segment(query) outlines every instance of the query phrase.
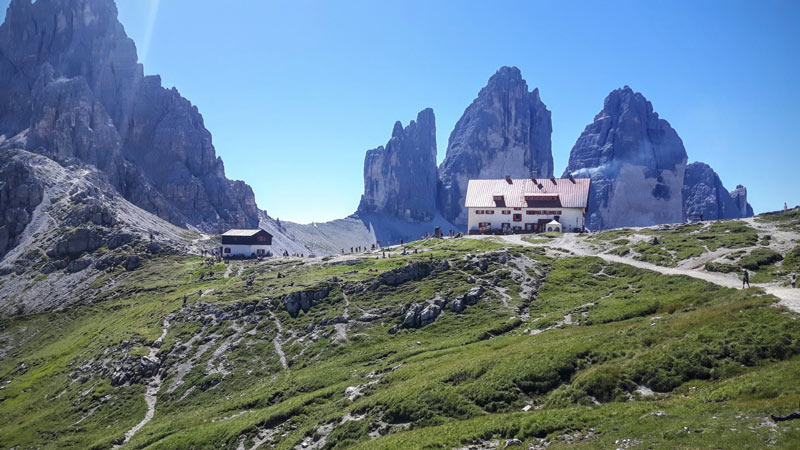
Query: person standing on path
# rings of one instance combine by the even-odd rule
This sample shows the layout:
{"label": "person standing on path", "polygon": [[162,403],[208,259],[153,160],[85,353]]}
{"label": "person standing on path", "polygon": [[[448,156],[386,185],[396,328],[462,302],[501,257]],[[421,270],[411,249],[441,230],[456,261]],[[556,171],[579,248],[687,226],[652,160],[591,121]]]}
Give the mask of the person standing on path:
{"label": "person standing on path", "polygon": [[797,275],[795,274],[793,274],[791,280],[791,286],[793,289],[796,288],[797,279]]}
{"label": "person standing on path", "polygon": [[743,272],[743,278],[742,276],[743,285],[742,289],[744,289],[745,285],[746,284],[749,289],[750,287],[749,278],[749,274],[747,270],[745,269]]}

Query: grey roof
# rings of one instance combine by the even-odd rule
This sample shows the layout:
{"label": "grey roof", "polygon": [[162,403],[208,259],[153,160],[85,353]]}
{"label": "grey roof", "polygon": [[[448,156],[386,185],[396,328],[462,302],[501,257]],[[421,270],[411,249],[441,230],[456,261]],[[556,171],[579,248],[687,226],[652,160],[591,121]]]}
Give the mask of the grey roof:
{"label": "grey roof", "polygon": [[222,234],[222,236],[253,236],[258,233],[262,231],[261,229],[231,229]]}
{"label": "grey roof", "polygon": [[530,207],[524,196],[537,197],[544,195],[557,195],[562,207],[571,208],[586,208],[588,201],[590,182],[589,178],[560,179],[540,178],[536,183],[531,179],[512,179],[510,183],[505,179],[473,179],[469,181],[465,203],[465,207],[496,207],[494,195],[504,195],[505,207]]}

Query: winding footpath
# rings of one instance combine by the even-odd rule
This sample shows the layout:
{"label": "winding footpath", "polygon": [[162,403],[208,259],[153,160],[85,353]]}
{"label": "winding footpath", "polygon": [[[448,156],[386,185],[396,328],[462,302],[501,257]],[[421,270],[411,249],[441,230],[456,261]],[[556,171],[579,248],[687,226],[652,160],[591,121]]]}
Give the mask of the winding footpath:
{"label": "winding footpath", "polygon": [[288,365],[287,360],[282,348],[282,344],[279,337],[283,334],[283,329],[281,324],[279,320],[271,310],[269,313],[274,322],[276,326],[277,332],[275,338],[273,339],[273,343],[275,350],[279,357],[280,362],[284,369],[284,370],[288,370]]}
{"label": "winding footpath", "polygon": [[[145,417],[137,424],[125,433],[125,437],[123,443],[119,445],[116,445],[112,448],[118,448],[122,445],[127,444],[138,431],[151,421],[154,416],[156,403],[157,399],[157,395],[163,383],[161,371],[160,368],[148,384],[144,396],[147,407]],[[149,353],[147,357],[152,360],[159,361],[156,355],[163,341],[166,336],[170,326],[169,320],[167,317],[163,323],[162,333],[158,339],[149,347]]]}
{"label": "winding footpath", "polygon": [[[535,244],[523,240],[523,235],[508,235],[500,236],[504,241],[511,244],[529,247],[551,247],[566,250],[577,256],[595,256],[610,262],[625,264],[644,269],[653,271],[667,275],[683,275],[702,280],[721,286],[734,289],[741,288],[742,282],[739,276],[705,271],[700,268],[665,267],[627,257],[596,252],[586,246],[577,235],[564,234],[564,235],[547,243]],[[785,306],[791,310],[800,313],[800,289],[795,289],[779,286],[774,283],[751,283],[752,286],[764,289],[766,293],[773,295],[779,299],[779,304]]]}

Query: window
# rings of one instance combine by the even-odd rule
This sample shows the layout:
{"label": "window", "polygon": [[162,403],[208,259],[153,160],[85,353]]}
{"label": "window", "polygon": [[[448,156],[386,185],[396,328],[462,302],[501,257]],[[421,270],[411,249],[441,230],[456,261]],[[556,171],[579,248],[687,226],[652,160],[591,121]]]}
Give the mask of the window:
{"label": "window", "polygon": [[560,209],[557,213],[558,215],[562,215],[562,211]]}
{"label": "window", "polygon": [[486,210],[485,212],[486,214],[490,214],[491,215],[495,213],[495,211],[493,210]]}
{"label": "window", "polygon": [[519,207],[512,208],[516,211],[520,211],[521,209],[520,207]]}
{"label": "window", "polygon": [[512,213],[511,212],[510,210],[502,210],[502,214],[504,215],[508,215]]}
{"label": "window", "polygon": [[475,213],[479,215],[484,214],[484,210],[476,210]]}
{"label": "window", "polygon": [[257,239],[257,241],[261,242],[265,242],[266,240],[266,236],[258,236]]}
{"label": "window", "polygon": [[526,213],[526,215],[534,215],[535,211],[531,210],[527,210]]}
{"label": "window", "polygon": [[491,227],[491,223],[489,222],[481,222],[478,224],[478,228],[481,229],[488,229]]}
{"label": "window", "polygon": [[522,214],[514,214],[513,217],[513,221],[517,222],[522,221]]}
{"label": "window", "polygon": [[552,215],[556,215],[556,211],[552,210],[548,212],[550,213],[548,214]]}
{"label": "window", "polygon": [[514,226],[513,229],[513,231],[520,231],[522,230],[521,226]]}
{"label": "window", "polygon": [[225,248],[224,249],[224,253],[228,254],[231,253],[231,249],[227,247]]}
{"label": "window", "polygon": [[265,251],[264,249],[257,249],[257,254],[260,255],[264,255]]}

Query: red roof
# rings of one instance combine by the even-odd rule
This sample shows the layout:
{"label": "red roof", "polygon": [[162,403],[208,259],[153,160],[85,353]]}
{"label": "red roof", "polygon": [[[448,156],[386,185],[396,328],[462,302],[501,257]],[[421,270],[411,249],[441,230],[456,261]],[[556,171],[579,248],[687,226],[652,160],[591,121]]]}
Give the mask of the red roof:
{"label": "red roof", "polygon": [[534,207],[535,203],[526,201],[525,196],[536,198],[546,195],[557,195],[561,206],[567,208],[587,208],[590,184],[590,178],[558,179],[551,179],[537,179],[537,184],[531,179],[512,179],[510,184],[506,179],[474,179],[469,181],[465,203],[465,207],[489,208],[498,206],[494,200],[494,196],[503,194],[505,207]]}

